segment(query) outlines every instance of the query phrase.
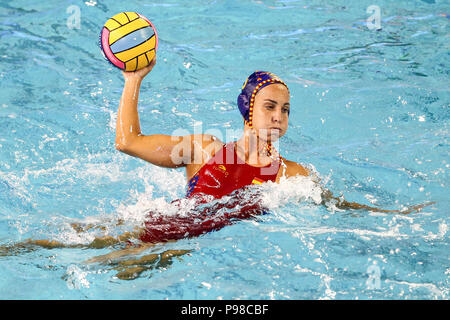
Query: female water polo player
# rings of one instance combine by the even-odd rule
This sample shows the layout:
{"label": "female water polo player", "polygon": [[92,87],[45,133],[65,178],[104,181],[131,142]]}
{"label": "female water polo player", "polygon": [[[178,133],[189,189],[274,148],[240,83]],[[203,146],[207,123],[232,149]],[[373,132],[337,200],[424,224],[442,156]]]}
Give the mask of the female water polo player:
{"label": "female water polo player", "polygon": [[[149,214],[146,226],[140,235],[142,241],[151,243],[195,236],[220,228],[231,223],[232,220],[245,218],[265,212],[258,202],[249,201],[236,190],[243,191],[250,185],[263,183],[268,181],[279,182],[282,177],[287,178],[299,175],[306,176],[312,174],[300,164],[285,159],[273,148],[273,143],[285,134],[288,128],[288,120],[290,112],[290,93],[286,84],[277,76],[269,72],[256,71],[247,78],[237,99],[238,108],[244,119],[244,132],[239,140],[227,143],[222,142],[215,136],[204,134],[181,136],[157,135],[142,135],[137,108],[141,82],[156,64],[156,57],[149,66],[136,72],[123,72],[125,83],[119,108],[116,127],[116,148],[120,151],[162,167],[173,168],[185,167],[188,185],[186,197],[197,199],[199,204],[227,195],[233,194],[226,204],[218,203],[200,211],[189,217],[179,217]],[[365,209],[371,211],[398,213],[408,213],[414,210],[418,210],[425,205],[412,207],[405,211],[385,210],[347,201],[335,197],[327,190],[323,190],[323,204],[331,200],[336,207],[342,209]],[[215,214],[224,206],[231,210],[225,213]],[[232,210],[239,205],[239,210]]]}
{"label": "female water polo player", "polygon": [[[137,157],[156,165],[169,168],[185,167],[188,184],[187,197],[197,196],[202,202],[208,199],[221,197],[252,184],[258,184],[268,181],[279,182],[282,177],[288,178],[299,175],[306,176],[312,174],[300,164],[284,159],[271,145],[284,135],[288,128],[288,120],[290,112],[290,94],[287,85],[278,77],[270,72],[256,71],[247,78],[237,99],[238,108],[244,119],[244,133],[239,140],[225,144],[215,136],[204,134],[181,136],[155,135],[142,135],[137,108],[140,86],[143,79],[153,68],[156,62],[156,56],[149,66],[136,72],[123,72],[125,83],[119,108],[116,127],[116,149],[132,156]],[[379,209],[333,197],[327,189],[323,193],[324,202],[334,198],[336,208],[347,209],[366,209],[370,211],[376,211],[396,213],[409,213],[420,208],[416,206],[404,211]]]}
{"label": "female water polo player", "polygon": [[[290,109],[290,93],[286,84],[272,73],[259,71],[253,73],[247,78],[237,99],[238,108],[244,119],[244,132],[239,140],[226,143],[211,135],[203,134],[181,136],[157,135],[142,135],[138,113],[138,101],[141,82],[156,64],[156,56],[148,67],[134,72],[123,72],[125,82],[117,116],[115,145],[117,150],[159,166],[169,168],[185,167],[188,185],[186,197],[194,199],[199,205],[191,215],[163,215],[150,212],[144,228],[116,237],[107,236],[96,239],[84,247],[101,248],[120,243],[125,243],[133,237],[149,244],[196,236],[221,228],[237,220],[251,217],[265,212],[258,201],[244,196],[247,188],[253,184],[259,184],[269,181],[277,183],[282,177],[287,178],[299,175],[306,176],[313,174],[301,165],[283,158],[272,145],[287,132]],[[401,213],[405,214],[418,210],[431,203],[411,207],[406,210],[384,210],[336,198],[327,190],[323,189],[322,199],[324,205],[331,201],[338,209],[362,209],[390,213]],[[80,245],[65,245],[56,241],[42,240],[29,240],[14,247],[34,245],[49,247],[80,247]],[[147,246],[136,248],[129,248],[90,260],[91,262],[109,260],[128,254],[139,252]],[[208,206],[201,205],[219,198],[233,194],[226,202],[213,202]],[[185,250],[164,252],[167,261],[171,256],[184,254]],[[183,206],[182,199],[172,201],[173,205]],[[151,255],[150,260],[157,259]]]}

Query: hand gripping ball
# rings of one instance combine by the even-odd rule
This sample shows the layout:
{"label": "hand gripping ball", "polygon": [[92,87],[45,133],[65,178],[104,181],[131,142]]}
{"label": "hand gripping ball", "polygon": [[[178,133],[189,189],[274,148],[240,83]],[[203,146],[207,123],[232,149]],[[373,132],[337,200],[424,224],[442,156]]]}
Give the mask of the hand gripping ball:
{"label": "hand gripping ball", "polygon": [[154,57],[158,46],[158,39],[156,30],[152,23],[146,17],[134,12],[123,12],[114,16],[107,21],[101,31],[100,36],[100,47],[105,58],[115,66],[124,71],[135,71],[148,66]]}

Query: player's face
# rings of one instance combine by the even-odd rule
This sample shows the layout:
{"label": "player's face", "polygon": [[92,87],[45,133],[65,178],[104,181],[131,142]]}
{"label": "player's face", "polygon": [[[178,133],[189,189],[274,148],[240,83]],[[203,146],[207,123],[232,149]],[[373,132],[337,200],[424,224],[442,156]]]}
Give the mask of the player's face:
{"label": "player's face", "polygon": [[266,86],[256,94],[253,111],[253,127],[256,131],[260,139],[272,142],[277,140],[286,133],[288,126],[288,120],[290,108],[289,100],[290,101],[289,91],[284,85],[277,83]]}

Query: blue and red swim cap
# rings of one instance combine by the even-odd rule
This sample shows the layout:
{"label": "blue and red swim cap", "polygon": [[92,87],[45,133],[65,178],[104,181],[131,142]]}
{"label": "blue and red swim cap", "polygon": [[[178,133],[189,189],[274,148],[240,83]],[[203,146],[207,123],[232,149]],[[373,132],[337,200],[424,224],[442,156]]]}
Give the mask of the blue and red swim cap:
{"label": "blue and red swim cap", "polygon": [[245,82],[239,95],[237,99],[237,103],[240,111],[245,120],[246,124],[252,127],[252,121],[254,100],[257,92],[266,86],[276,83],[281,83],[289,90],[287,86],[279,77],[272,73],[263,71],[256,71],[249,76]]}

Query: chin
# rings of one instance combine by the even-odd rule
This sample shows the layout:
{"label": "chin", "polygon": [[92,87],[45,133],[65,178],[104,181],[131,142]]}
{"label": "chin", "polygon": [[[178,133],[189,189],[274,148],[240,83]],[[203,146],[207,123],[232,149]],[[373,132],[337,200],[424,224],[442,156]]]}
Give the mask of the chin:
{"label": "chin", "polygon": [[267,143],[273,143],[279,140],[285,133],[285,131],[278,132],[274,131],[271,135],[270,133],[270,129],[260,129],[263,131],[259,132],[258,138],[262,141],[266,142]]}
{"label": "chin", "polygon": [[279,140],[284,134],[280,135],[276,134],[272,135],[270,135],[264,140],[268,143],[273,143]]}

